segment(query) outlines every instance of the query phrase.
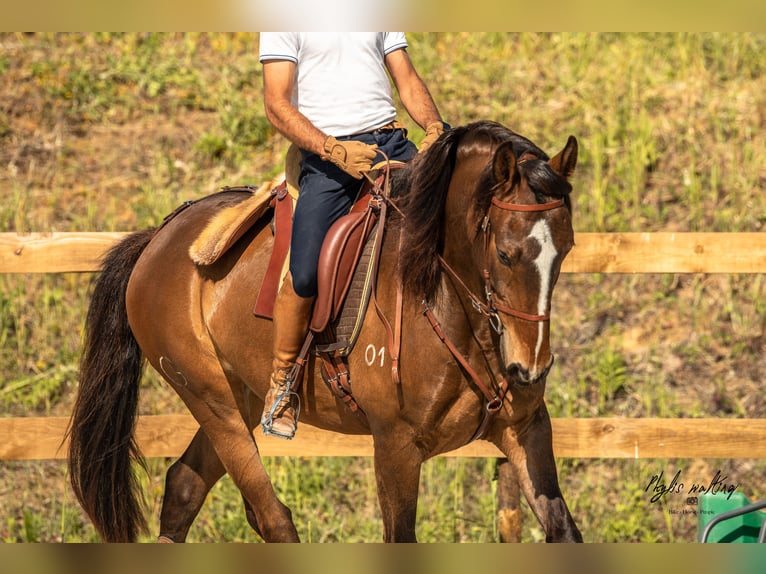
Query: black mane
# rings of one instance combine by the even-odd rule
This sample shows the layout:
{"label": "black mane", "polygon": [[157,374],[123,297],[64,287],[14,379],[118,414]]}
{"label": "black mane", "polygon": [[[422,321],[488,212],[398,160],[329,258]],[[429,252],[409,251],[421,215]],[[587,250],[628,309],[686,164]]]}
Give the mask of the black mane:
{"label": "black mane", "polygon": [[[495,122],[481,121],[450,129],[424,153],[419,155],[403,169],[396,170],[392,184],[392,195],[403,215],[402,226],[403,237],[399,265],[399,271],[403,285],[418,297],[433,298],[438,288],[441,270],[437,255],[443,251],[444,239],[444,209],[447,192],[455,165],[458,150],[461,145],[469,145],[492,152],[505,142],[509,142],[517,159],[524,158],[518,165],[519,174],[525,178],[541,204],[548,197],[564,197],[567,207],[571,209],[569,194],[572,186],[546,162],[550,159],[543,151],[528,139]],[[496,183],[492,168],[492,162],[488,161],[473,193],[473,208],[477,216],[477,229],[482,215],[488,210]]]}

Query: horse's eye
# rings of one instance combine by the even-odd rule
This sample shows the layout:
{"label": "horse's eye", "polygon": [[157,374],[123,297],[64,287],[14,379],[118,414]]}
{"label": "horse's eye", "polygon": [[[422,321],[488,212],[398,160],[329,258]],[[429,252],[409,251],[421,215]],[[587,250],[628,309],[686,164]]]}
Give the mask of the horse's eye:
{"label": "horse's eye", "polygon": [[501,263],[507,266],[511,266],[512,263],[511,258],[507,253],[498,248],[497,251],[498,257]]}

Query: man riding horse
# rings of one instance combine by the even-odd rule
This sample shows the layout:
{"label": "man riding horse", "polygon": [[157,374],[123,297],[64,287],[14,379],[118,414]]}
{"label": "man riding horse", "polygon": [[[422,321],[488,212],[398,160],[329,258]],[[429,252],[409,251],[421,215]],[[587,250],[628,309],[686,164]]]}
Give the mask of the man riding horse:
{"label": "man riding horse", "polygon": [[294,436],[297,425],[297,412],[290,374],[306,337],[312,308],[317,292],[317,268],[322,242],[331,225],[350,208],[360,187],[354,184],[376,163],[385,159],[407,162],[419,152],[396,119],[389,73],[407,113],[426,133],[420,147],[421,153],[440,136],[446,126],[425,84],[416,71],[406,51],[408,44],[403,33],[262,33],[260,39],[260,60],[263,65],[265,115],[276,129],[301,150],[300,194],[294,211],[288,274],[278,293],[274,308],[273,366],[261,424],[265,434],[290,439]]}

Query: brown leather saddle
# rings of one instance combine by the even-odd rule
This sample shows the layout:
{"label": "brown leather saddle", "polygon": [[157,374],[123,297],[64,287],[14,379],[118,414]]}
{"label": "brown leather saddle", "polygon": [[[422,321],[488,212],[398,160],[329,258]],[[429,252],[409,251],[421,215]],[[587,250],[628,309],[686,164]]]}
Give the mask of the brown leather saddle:
{"label": "brown leather saddle", "polygon": [[[319,334],[339,316],[353,280],[357,265],[363,258],[365,247],[373,231],[377,226],[383,201],[379,195],[371,192],[373,184],[366,181],[349,213],[339,218],[331,227],[323,243],[318,268],[318,292],[309,328]],[[283,182],[275,189],[272,204],[274,211],[274,244],[268,268],[254,308],[254,313],[258,316],[271,319],[276,295],[286,272],[286,265],[292,228],[293,200],[287,189],[287,183]],[[379,186],[384,176],[380,175],[374,185]]]}
{"label": "brown leather saddle", "polygon": [[[318,292],[310,323],[310,332],[298,363],[302,368],[311,346],[322,361],[322,372],[324,380],[337,396],[346,403],[353,412],[363,415],[351,394],[349,369],[346,358],[352,350],[362,326],[374,284],[382,240],[390,172],[397,164],[390,164],[372,173],[362,184],[356,201],[348,213],[337,220],[331,227],[323,242],[318,269]],[[259,317],[272,318],[274,301],[287,269],[287,261],[292,230],[293,199],[289,177],[274,190],[273,206],[274,210],[274,245],[268,267],[253,312]]]}

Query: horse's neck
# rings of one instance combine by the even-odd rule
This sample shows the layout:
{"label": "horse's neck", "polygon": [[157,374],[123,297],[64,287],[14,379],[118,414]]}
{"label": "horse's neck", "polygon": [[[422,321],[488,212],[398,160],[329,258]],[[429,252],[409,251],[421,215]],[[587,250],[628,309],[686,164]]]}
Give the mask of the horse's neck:
{"label": "horse's neck", "polygon": [[471,292],[479,294],[483,292],[483,286],[480,275],[476,273],[477,266],[482,265],[485,255],[481,236],[477,234],[479,224],[470,202],[466,201],[464,196],[453,198],[448,196],[445,208],[445,215],[444,244],[442,254],[444,261],[449,265],[465,284]]}
{"label": "horse's neck", "polygon": [[475,240],[476,220],[477,216],[473,206],[476,182],[480,180],[483,169],[483,161],[463,161],[456,164],[447,192],[444,208],[444,221],[445,253],[454,245],[465,249]]}

